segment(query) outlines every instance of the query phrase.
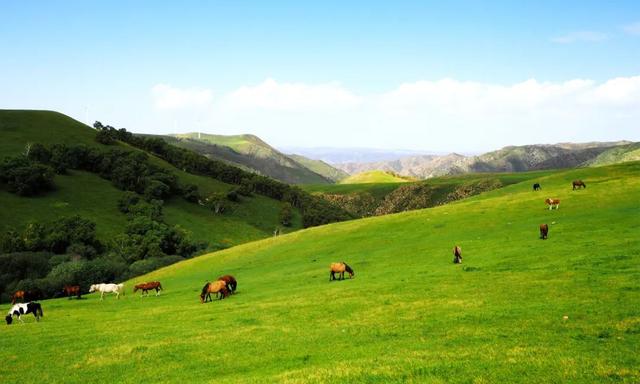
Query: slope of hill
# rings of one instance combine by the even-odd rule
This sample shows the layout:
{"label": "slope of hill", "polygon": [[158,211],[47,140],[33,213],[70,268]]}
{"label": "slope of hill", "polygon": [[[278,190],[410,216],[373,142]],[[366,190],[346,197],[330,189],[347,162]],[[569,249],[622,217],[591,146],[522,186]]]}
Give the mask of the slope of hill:
{"label": "slope of hill", "polygon": [[602,143],[597,142],[589,143],[562,143],[551,145],[538,145],[510,146],[480,155],[467,157],[455,153],[443,156],[429,155],[407,157],[389,161],[370,163],[353,163],[335,164],[334,166],[351,174],[378,169],[394,172],[398,174],[419,178],[427,178],[439,176],[478,172],[519,172],[533,170],[571,168],[583,165],[594,159],[602,153],[614,147],[630,145],[628,141]]}
{"label": "slope of hill", "polygon": [[[126,283],[159,280],[167,290],[159,297],[141,298],[129,295],[119,300],[109,297],[102,302],[94,295],[80,301],[61,299],[42,302],[45,316],[38,325],[25,316],[27,324],[3,327],[0,374],[6,382],[66,382],[71,383],[181,381],[202,382],[216,380],[239,383],[262,382],[321,383],[327,382],[388,383],[425,382],[475,383],[558,382],[603,383],[640,381],[640,316],[638,280],[640,276],[640,207],[636,198],[640,192],[640,162],[621,165],[555,172],[543,177],[544,193],[531,191],[530,182],[518,183],[442,207],[323,226],[245,245],[179,263]],[[197,298],[204,282],[224,273],[234,274],[239,280],[238,293],[225,300],[200,305]],[[355,279],[329,283],[328,263],[344,260],[355,269]],[[463,265],[452,265],[451,249],[456,243],[463,248]],[[542,199],[552,196],[562,199],[561,209],[548,211]],[[572,192],[570,180],[583,178],[590,188]],[[538,239],[538,224],[549,223],[549,240]]]}
{"label": "slope of hill", "polygon": [[[125,193],[116,188],[108,181],[92,173],[80,171],[69,171],[69,175],[55,175],[56,190],[39,197],[19,197],[0,188],[0,231],[23,226],[30,222],[48,220],[61,216],[78,214],[95,222],[101,238],[105,240],[122,231],[127,217],[117,210],[117,202]],[[254,195],[237,204],[225,215],[215,215],[207,208],[177,199],[166,201],[163,207],[168,224],[179,225],[202,240],[212,245],[229,246],[270,236],[279,224],[278,217],[281,207],[281,202],[258,195]],[[60,113],[45,111],[24,111],[0,110],[0,154],[5,155],[15,155],[23,152],[28,144],[39,143],[53,144],[60,143],[71,145],[82,144],[91,147],[107,148],[95,141],[95,130]],[[201,193],[208,194],[216,192],[225,193],[235,187],[211,178],[190,174],[174,167],[156,156],[150,155],[150,161],[157,166],[169,170],[183,182],[197,185]],[[299,213],[296,211],[293,229],[299,229],[301,225]],[[117,146],[135,151],[139,150],[118,142]]]}
{"label": "slope of hill", "polygon": [[634,143],[632,144],[618,146],[607,150],[603,152],[594,159],[587,161],[585,165],[592,166],[600,166],[632,161],[636,161],[640,160],[640,143]]}
{"label": "slope of hill", "polygon": [[340,184],[357,184],[380,183],[397,183],[410,182],[410,179],[398,176],[389,172],[378,170],[364,172],[350,176],[340,181]]}
{"label": "slope of hill", "polygon": [[477,194],[523,181],[538,179],[547,175],[551,171],[531,171],[517,173],[469,174],[450,176],[442,176],[413,182],[391,183],[342,184],[324,185],[303,185],[304,190],[317,195],[341,207],[357,217],[364,217],[402,212],[409,210],[433,207],[469,197]]}
{"label": "slope of hill", "polygon": [[315,172],[299,162],[275,149],[254,135],[241,135],[229,136],[198,133],[187,133],[163,136],[165,140],[175,145],[192,150],[211,158],[222,160],[241,167],[276,179],[291,184],[315,184],[332,183],[331,179]]}
{"label": "slope of hill", "polygon": [[316,173],[334,182],[338,182],[348,177],[349,175],[348,173],[334,167],[321,160],[315,160],[299,155],[293,154],[287,155],[297,162]]}

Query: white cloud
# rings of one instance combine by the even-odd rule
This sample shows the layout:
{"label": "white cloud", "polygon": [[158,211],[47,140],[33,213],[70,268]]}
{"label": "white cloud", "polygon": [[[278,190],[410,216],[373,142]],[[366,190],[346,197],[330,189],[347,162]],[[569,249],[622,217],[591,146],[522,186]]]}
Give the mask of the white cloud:
{"label": "white cloud", "polygon": [[232,92],[225,97],[224,104],[228,107],[239,109],[289,110],[308,110],[345,108],[356,106],[361,102],[360,98],[346,89],[336,82],[312,85],[301,83],[280,83],[270,78],[255,86],[244,86]]}
{"label": "white cloud", "polygon": [[576,79],[560,82],[549,82],[530,79],[512,84],[502,84],[445,79],[404,83],[386,92],[359,96],[353,91],[334,83],[323,84],[281,83],[268,79],[257,85],[240,87],[212,100],[209,92],[196,103],[191,97],[177,97],[167,106],[202,104],[196,113],[186,109],[173,111],[169,119],[159,113],[156,128],[174,132],[198,131],[225,134],[254,133],[275,146],[330,146],[398,148],[447,151],[473,151],[494,149],[507,145],[568,141],[616,140],[621,139],[640,140],[640,76],[615,78],[600,82],[588,79]]}
{"label": "white cloud", "polygon": [[562,44],[568,44],[578,42],[601,42],[607,40],[609,36],[604,33],[595,31],[575,31],[564,35],[551,38],[550,40],[555,43]]}
{"label": "white cloud", "polygon": [[152,95],[154,102],[154,106],[159,109],[168,109],[166,110],[199,107],[204,107],[212,103],[212,93],[210,89],[190,88],[182,89],[173,87],[165,84],[156,84],[151,90]]}
{"label": "white cloud", "polygon": [[640,22],[634,22],[636,23],[629,24],[622,27],[623,30],[628,34],[632,35],[636,35],[640,36]]}
{"label": "white cloud", "polygon": [[532,79],[511,85],[503,85],[487,83],[457,81],[452,79],[444,79],[437,81],[423,81],[403,84],[394,90],[382,95],[379,100],[380,107],[388,112],[405,112],[417,109],[436,109],[440,112],[452,114],[477,113],[496,113],[514,111],[529,110],[533,111],[548,106],[553,106],[570,99],[575,98],[593,87],[594,81],[579,79],[558,83],[542,82]]}
{"label": "white cloud", "polygon": [[585,94],[582,101],[598,106],[636,106],[640,109],[640,75],[633,77],[623,77],[611,79],[602,84],[595,87]]}

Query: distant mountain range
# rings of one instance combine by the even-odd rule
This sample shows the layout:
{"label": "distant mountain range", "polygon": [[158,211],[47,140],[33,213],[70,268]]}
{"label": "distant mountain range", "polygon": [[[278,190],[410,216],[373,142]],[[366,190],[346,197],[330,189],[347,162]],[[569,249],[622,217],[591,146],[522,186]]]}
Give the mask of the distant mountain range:
{"label": "distant mountain range", "polygon": [[[424,179],[440,176],[482,172],[512,172],[603,165],[640,159],[640,144],[627,141],[607,142],[542,144],[518,146],[508,146],[498,150],[474,156],[452,153],[448,154],[428,152],[358,148],[349,149],[331,148],[288,148],[283,151],[297,151],[298,154],[287,154],[271,146],[256,136],[250,134],[229,136],[200,133],[187,133],[159,136],[172,144],[192,150],[213,159],[221,160],[246,170],[265,175],[290,184],[333,184],[360,173],[380,170],[399,176],[417,179]],[[347,159],[351,161],[334,162]]]}
{"label": "distant mountain range", "polygon": [[408,150],[402,150],[366,148],[331,148],[325,147],[315,148],[293,147],[284,147],[280,149],[287,153],[296,153],[308,158],[320,160],[330,164],[343,163],[356,163],[373,162],[393,160],[409,156],[432,155],[443,155],[447,152],[435,152]]}
{"label": "distant mountain range", "polygon": [[523,171],[577,167],[581,166],[604,165],[625,161],[640,160],[640,143],[634,143],[626,141],[616,142],[566,143],[544,145],[507,146],[501,149],[476,156],[466,156],[454,153],[446,155],[427,155],[409,156],[391,160],[371,162],[352,162],[333,164],[333,166],[352,175],[373,170],[381,170],[395,173],[399,175],[422,179],[439,176],[481,172],[519,172]]}
{"label": "distant mountain range", "polygon": [[170,143],[199,153],[213,159],[221,160],[246,170],[265,175],[289,184],[330,184],[349,176],[345,172],[337,169],[322,161],[309,159],[298,155],[287,155],[274,148],[256,136],[250,134],[229,136],[198,133],[187,133],[158,136]]}

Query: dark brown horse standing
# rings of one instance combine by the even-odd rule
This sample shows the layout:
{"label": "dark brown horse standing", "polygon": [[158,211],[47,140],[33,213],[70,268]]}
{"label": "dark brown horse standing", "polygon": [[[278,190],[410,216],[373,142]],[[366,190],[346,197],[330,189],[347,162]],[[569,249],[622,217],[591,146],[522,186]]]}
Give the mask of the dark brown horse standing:
{"label": "dark brown horse standing", "polygon": [[540,232],[540,239],[547,239],[548,237],[548,225],[546,224],[540,224],[539,228]]}
{"label": "dark brown horse standing", "polygon": [[229,290],[230,294],[236,293],[235,292],[237,288],[237,282],[235,278],[231,275],[225,275],[218,278],[217,281],[224,281],[228,290]]}
{"label": "dark brown horse standing", "polygon": [[462,262],[462,255],[461,246],[460,248],[457,244],[453,249],[454,258],[453,261],[456,264],[461,264]]}
{"label": "dark brown horse standing", "polygon": [[163,290],[161,283],[158,281],[154,281],[152,282],[147,282],[135,285],[134,288],[133,293],[135,293],[139,290],[142,290],[141,297],[145,296],[145,293],[147,297],[149,293],[149,289],[150,290],[156,289],[156,296],[160,296],[160,291]]}
{"label": "dark brown horse standing", "polygon": [[575,180],[572,182],[573,190],[574,190],[582,188],[586,188],[586,184],[581,180]]}
{"label": "dark brown horse standing", "polygon": [[77,299],[81,299],[81,289],[79,285],[72,285],[74,286],[69,285],[65,285],[63,289],[63,291],[68,298],[69,299],[73,298],[71,297],[75,295]]}

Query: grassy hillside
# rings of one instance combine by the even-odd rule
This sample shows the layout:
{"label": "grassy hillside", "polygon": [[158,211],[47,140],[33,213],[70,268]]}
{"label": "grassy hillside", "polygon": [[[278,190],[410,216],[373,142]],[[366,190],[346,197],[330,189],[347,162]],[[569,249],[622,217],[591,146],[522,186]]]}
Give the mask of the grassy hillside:
{"label": "grassy hillside", "polygon": [[[101,303],[94,294],[82,301],[52,300],[42,302],[45,316],[42,322],[0,327],[0,376],[7,382],[52,382],[85,383],[114,382],[272,382],[305,383],[343,382],[360,383],[502,383],[531,382],[630,383],[640,381],[640,316],[638,280],[640,276],[640,203],[640,163],[558,172],[539,177],[545,190],[533,193],[527,180],[446,206],[325,226],[248,244],[180,263],[126,283],[159,279],[167,290],[159,297],[142,298],[130,294],[119,300],[110,297]],[[204,282],[227,272],[239,278],[238,293],[227,300],[202,305],[197,297]],[[328,263],[341,260],[348,262],[356,271],[355,279],[328,283]],[[453,245],[461,245],[465,262],[461,265],[451,264]],[[562,199],[560,210],[548,211],[543,201],[548,196]],[[580,177],[590,186],[586,190],[572,191],[570,181]],[[538,224],[549,223],[549,240],[538,240]]]}
{"label": "grassy hillside", "polygon": [[[0,188],[0,230],[20,227],[30,222],[51,220],[61,216],[78,214],[95,222],[101,239],[106,240],[122,231],[126,221],[125,215],[119,212],[116,205],[123,192],[95,174],[71,170],[68,175],[55,175],[56,190],[39,197],[19,197]],[[230,212],[224,215],[214,215],[207,208],[175,198],[165,202],[164,213],[168,224],[179,225],[193,235],[194,239],[206,241],[211,245],[233,245],[270,236],[277,224],[282,202],[256,195],[250,198],[244,198],[240,204],[234,204]],[[0,155],[15,155],[23,152],[27,143],[43,143],[48,144],[61,143],[70,145],[81,144],[93,147],[107,148],[95,141],[95,130],[63,114],[47,111],[24,111],[0,110]],[[235,187],[214,179],[191,174],[178,169],[157,157],[149,155],[152,163],[173,173],[184,183],[196,184],[204,195],[216,192],[225,192]],[[295,212],[293,230],[302,227],[299,213]],[[118,142],[118,146],[134,151],[140,150]]]}
{"label": "grassy hillside", "polygon": [[599,156],[592,160],[587,162],[586,165],[593,166],[600,166],[632,161],[636,161],[640,160],[640,143],[634,143],[632,144],[612,148],[600,154]]}
{"label": "grassy hillside", "polygon": [[554,171],[531,171],[515,173],[484,173],[437,177],[419,181],[396,183],[373,183],[353,184],[307,185],[302,187],[307,191],[318,195],[345,209],[357,217],[364,217],[401,212],[414,209],[426,208],[444,204],[494,189],[520,182],[544,177]]}
{"label": "grassy hillside", "polygon": [[218,159],[257,173],[271,177],[289,184],[306,184],[331,183],[332,180],[317,173],[272,147],[254,135],[233,135],[229,136],[198,133],[187,133],[167,136],[161,136],[166,140],[175,145],[192,150],[213,159]]}
{"label": "grassy hillside", "polygon": [[291,158],[314,172],[321,175],[326,178],[335,182],[338,182],[343,179],[349,176],[349,174],[339,169],[335,168],[327,163],[323,161],[319,160],[315,160],[299,155],[294,154],[290,155],[287,155]]}
{"label": "grassy hillside", "polygon": [[408,178],[400,177],[385,171],[374,170],[352,175],[340,181],[341,184],[357,184],[380,183],[399,183],[412,181]]}

